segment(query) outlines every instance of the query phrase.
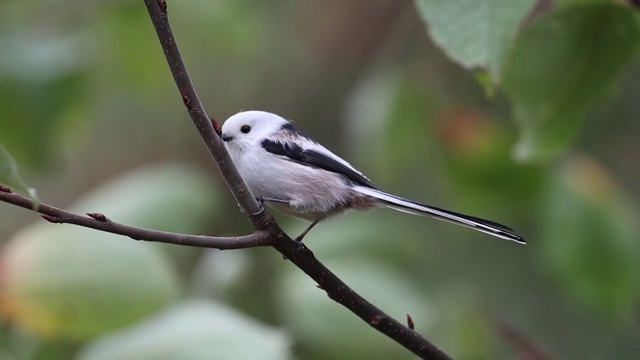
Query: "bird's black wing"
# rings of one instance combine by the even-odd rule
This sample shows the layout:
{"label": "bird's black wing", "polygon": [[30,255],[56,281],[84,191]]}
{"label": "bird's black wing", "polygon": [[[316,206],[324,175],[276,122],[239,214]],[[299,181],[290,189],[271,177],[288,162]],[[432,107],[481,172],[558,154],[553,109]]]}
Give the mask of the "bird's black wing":
{"label": "bird's black wing", "polygon": [[326,155],[321,152],[310,149],[305,149],[294,143],[264,139],[261,144],[267,152],[284,157],[288,160],[303,165],[321,169],[338,174],[342,176],[356,184],[372,188],[378,189],[378,187],[361,173],[330,156]]}

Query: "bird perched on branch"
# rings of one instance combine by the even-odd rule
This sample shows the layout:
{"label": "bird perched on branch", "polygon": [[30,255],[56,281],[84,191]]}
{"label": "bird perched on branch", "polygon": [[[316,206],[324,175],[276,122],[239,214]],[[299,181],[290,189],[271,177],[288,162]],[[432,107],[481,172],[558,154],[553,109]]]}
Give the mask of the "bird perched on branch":
{"label": "bird perched on branch", "polygon": [[385,207],[404,212],[434,218],[470,228],[490,235],[524,244],[525,240],[507,226],[491,221],[416,202],[384,191],[346,161],[294,127],[292,123],[279,115],[262,111],[243,111],[232,116],[223,123],[222,138],[234,163],[252,194],[260,201],[284,213],[309,220],[312,224],[295,240],[300,241],[318,222],[348,210],[367,210],[380,207]]}

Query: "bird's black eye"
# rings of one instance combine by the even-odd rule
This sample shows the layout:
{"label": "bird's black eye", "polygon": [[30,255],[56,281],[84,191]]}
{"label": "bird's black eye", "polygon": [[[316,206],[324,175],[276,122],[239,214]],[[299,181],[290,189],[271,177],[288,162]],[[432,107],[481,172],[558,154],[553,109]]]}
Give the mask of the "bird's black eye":
{"label": "bird's black eye", "polygon": [[249,133],[251,130],[251,126],[247,125],[242,125],[240,129],[241,132],[247,134],[245,133]]}

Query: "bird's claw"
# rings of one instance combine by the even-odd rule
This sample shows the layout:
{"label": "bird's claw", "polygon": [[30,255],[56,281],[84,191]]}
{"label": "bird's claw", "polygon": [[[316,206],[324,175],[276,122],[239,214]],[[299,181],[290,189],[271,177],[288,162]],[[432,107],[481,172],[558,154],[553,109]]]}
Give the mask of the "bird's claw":
{"label": "bird's claw", "polygon": [[304,246],[304,245],[302,242],[302,238],[303,237],[299,236],[294,239],[295,246],[294,250],[297,254],[297,252],[301,251]]}
{"label": "bird's claw", "polygon": [[[304,244],[302,242],[302,238],[303,237],[299,236],[294,239],[294,253],[298,253],[304,248]],[[283,260],[287,260],[288,259],[285,254],[284,256],[283,254]]]}

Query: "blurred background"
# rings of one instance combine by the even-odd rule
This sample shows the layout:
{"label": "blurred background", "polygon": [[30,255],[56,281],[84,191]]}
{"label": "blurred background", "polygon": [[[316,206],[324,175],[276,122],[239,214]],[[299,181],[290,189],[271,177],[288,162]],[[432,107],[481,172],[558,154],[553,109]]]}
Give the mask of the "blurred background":
{"label": "blurred background", "polygon": [[[445,223],[386,210],[348,215],[319,225],[304,240],[316,256],[357,292],[402,322],[410,314],[417,330],[456,359],[605,359],[640,358],[638,203],[640,199],[640,120],[639,36],[637,10],[621,1],[493,1],[490,8],[467,1],[451,1],[453,9],[434,1],[342,0],[318,1],[168,1],[171,24],[198,92],[210,115],[220,122],[244,108],[278,112],[360,169],[382,188],[411,199],[508,224],[529,241],[525,247]],[[270,248],[218,251],[147,243],[71,226],[47,224],[35,214],[0,203],[0,359],[413,359],[413,355],[326,297],[309,278]],[[176,232],[229,235],[251,232],[183,107],[142,1],[11,0],[0,3],[0,142],[18,163],[22,177],[47,204],[79,212],[99,212],[122,223]],[[294,236],[308,223],[275,214],[285,231]],[[475,20],[483,25],[476,32],[464,33]],[[495,13],[504,16],[488,24],[482,20]],[[475,39],[484,33],[500,36]]]}

